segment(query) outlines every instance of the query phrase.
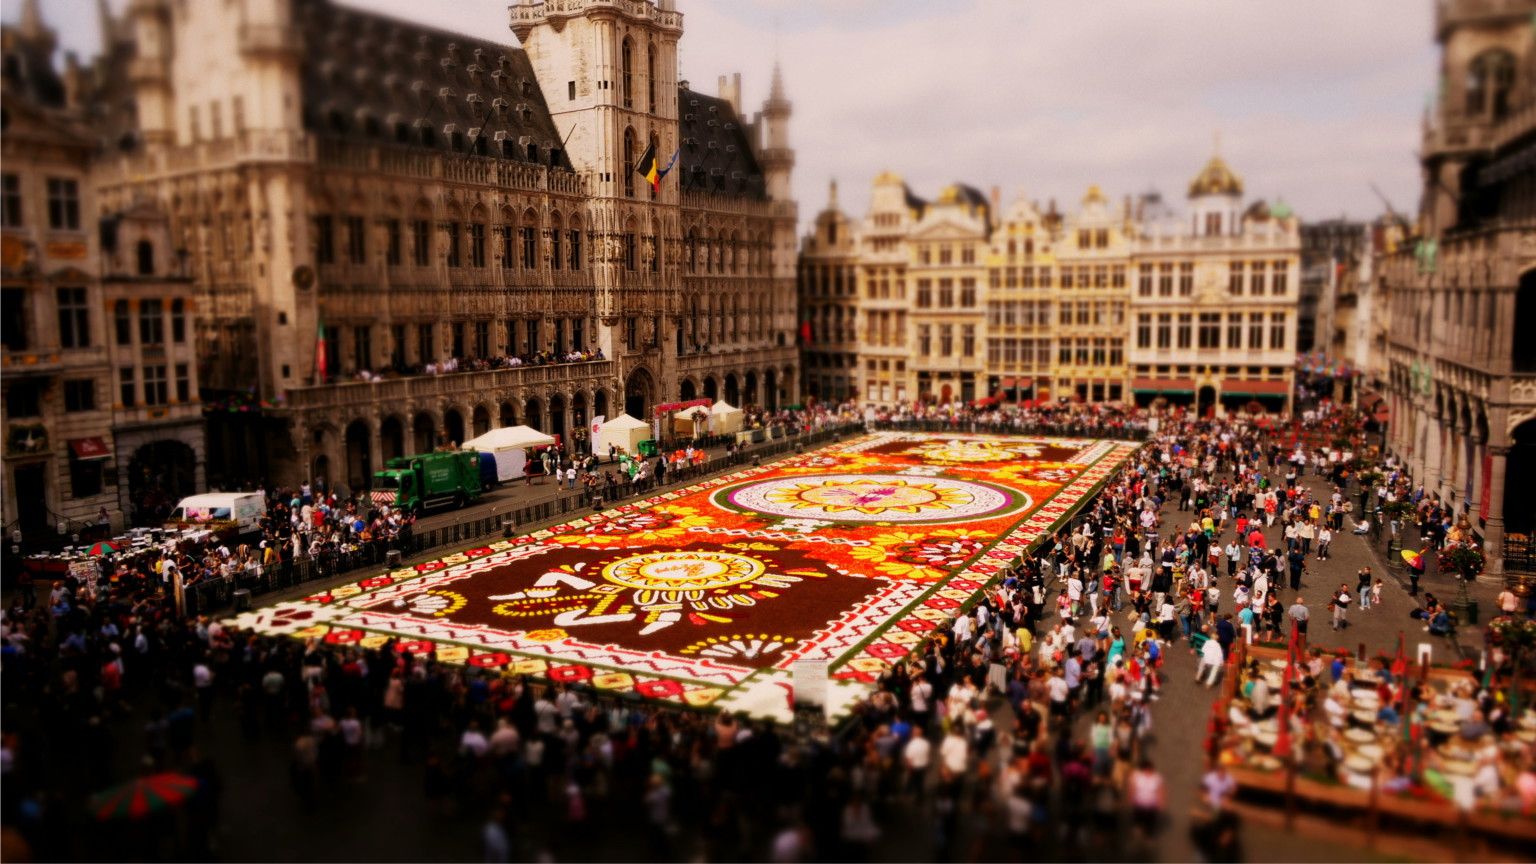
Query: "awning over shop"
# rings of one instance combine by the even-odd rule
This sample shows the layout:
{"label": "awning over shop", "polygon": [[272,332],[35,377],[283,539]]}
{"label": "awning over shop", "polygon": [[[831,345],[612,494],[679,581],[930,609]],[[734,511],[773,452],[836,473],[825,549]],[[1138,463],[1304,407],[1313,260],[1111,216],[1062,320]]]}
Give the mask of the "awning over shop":
{"label": "awning over shop", "polygon": [[1190,378],[1135,378],[1133,382],[1132,391],[1139,393],[1168,394],[1194,394],[1194,380]]}
{"label": "awning over shop", "polygon": [[1385,421],[1389,419],[1391,414],[1389,402],[1379,393],[1369,390],[1364,390],[1360,392],[1359,405],[1362,412],[1378,421]]}
{"label": "awning over shop", "polygon": [[68,442],[71,450],[75,458],[82,461],[110,459],[112,453],[103,438],[98,436],[77,439],[73,439]]}
{"label": "awning over shop", "polygon": [[1001,379],[1000,387],[1005,390],[1012,389],[1017,386],[1018,380],[1014,377],[1005,377]]}
{"label": "awning over shop", "polygon": [[1289,394],[1291,388],[1287,381],[1235,379],[1229,378],[1222,381],[1222,396],[1244,396],[1248,397],[1263,396],[1283,396]]}

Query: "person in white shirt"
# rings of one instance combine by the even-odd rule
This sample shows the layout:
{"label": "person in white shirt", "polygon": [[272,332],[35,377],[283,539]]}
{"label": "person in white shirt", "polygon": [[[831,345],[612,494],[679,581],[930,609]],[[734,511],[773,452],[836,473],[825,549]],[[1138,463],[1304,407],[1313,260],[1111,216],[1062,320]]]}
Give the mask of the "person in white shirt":
{"label": "person in white shirt", "polygon": [[460,753],[478,759],[485,755],[489,747],[488,741],[480,729],[478,721],[472,721],[461,737],[459,749]]}
{"label": "person in white shirt", "polygon": [[915,796],[921,796],[924,789],[932,758],[932,745],[925,737],[922,729],[914,728],[911,737],[905,746],[902,754],[907,773],[906,787],[908,792]]}
{"label": "person in white shirt", "polygon": [[1196,680],[1209,688],[1214,686],[1220,677],[1225,660],[1221,646],[1218,640],[1214,638],[1207,638],[1200,648],[1200,660],[1197,667]]}
{"label": "person in white shirt", "polygon": [[958,724],[952,726],[941,744],[939,753],[941,776],[945,783],[956,783],[964,776],[968,763],[968,744],[965,738],[960,734]]}

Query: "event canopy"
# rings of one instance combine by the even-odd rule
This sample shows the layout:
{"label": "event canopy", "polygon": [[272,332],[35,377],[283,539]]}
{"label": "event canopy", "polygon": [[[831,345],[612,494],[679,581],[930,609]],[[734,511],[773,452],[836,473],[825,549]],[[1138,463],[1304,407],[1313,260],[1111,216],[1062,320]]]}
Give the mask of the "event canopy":
{"label": "event canopy", "polygon": [[496,463],[496,481],[507,482],[526,475],[528,456],[527,448],[555,445],[556,441],[554,437],[522,425],[493,429],[463,444],[462,449],[468,450],[472,449],[491,456]]}
{"label": "event canopy", "polygon": [[722,400],[716,402],[710,409],[711,416],[710,420],[713,430],[717,434],[732,434],[740,431],[743,424],[743,412],[738,408],[732,406]]}
{"label": "event canopy", "polygon": [[520,425],[493,429],[475,438],[463,443],[462,449],[468,450],[472,449],[492,453],[503,450],[555,445],[556,441],[554,437],[533,429],[525,425]]}
{"label": "event canopy", "polygon": [[652,431],[649,425],[626,414],[622,414],[616,417],[605,421],[601,426],[598,439],[594,448],[594,453],[605,453],[610,445],[615,445],[631,455],[637,453],[640,442],[652,438]]}

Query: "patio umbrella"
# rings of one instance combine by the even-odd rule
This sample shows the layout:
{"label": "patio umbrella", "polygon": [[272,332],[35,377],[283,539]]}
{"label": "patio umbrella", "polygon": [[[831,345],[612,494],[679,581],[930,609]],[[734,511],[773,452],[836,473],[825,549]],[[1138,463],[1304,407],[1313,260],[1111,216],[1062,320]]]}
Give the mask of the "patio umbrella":
{"label": "patio umbrella", "polygon": [[118,819],[138,819],[183,803],[198,789],[198,780],[188,775],[168,772],[135,779],[97,794],[91,798],[91,808],[98,822]]}
{"label": "patio umbrella", "polygon": [[87,554],[93,557],[99,557],[118,552],[121,547],[112,541],[102,540],[92,543],[87,550]]}

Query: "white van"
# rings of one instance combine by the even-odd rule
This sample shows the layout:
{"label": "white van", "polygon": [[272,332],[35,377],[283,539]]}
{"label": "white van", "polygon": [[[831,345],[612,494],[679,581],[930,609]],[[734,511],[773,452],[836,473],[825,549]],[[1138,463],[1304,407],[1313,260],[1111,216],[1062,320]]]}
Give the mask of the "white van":
{"label": "white van", "polygon": [[242,536],[260,533],[260,521],[266,510],[264,491],[250,492],[213,492],[191,496],[181,500],[167,519],[167,527],[181,527],[196,526],[218,531],[233,529],[235,533]]}

